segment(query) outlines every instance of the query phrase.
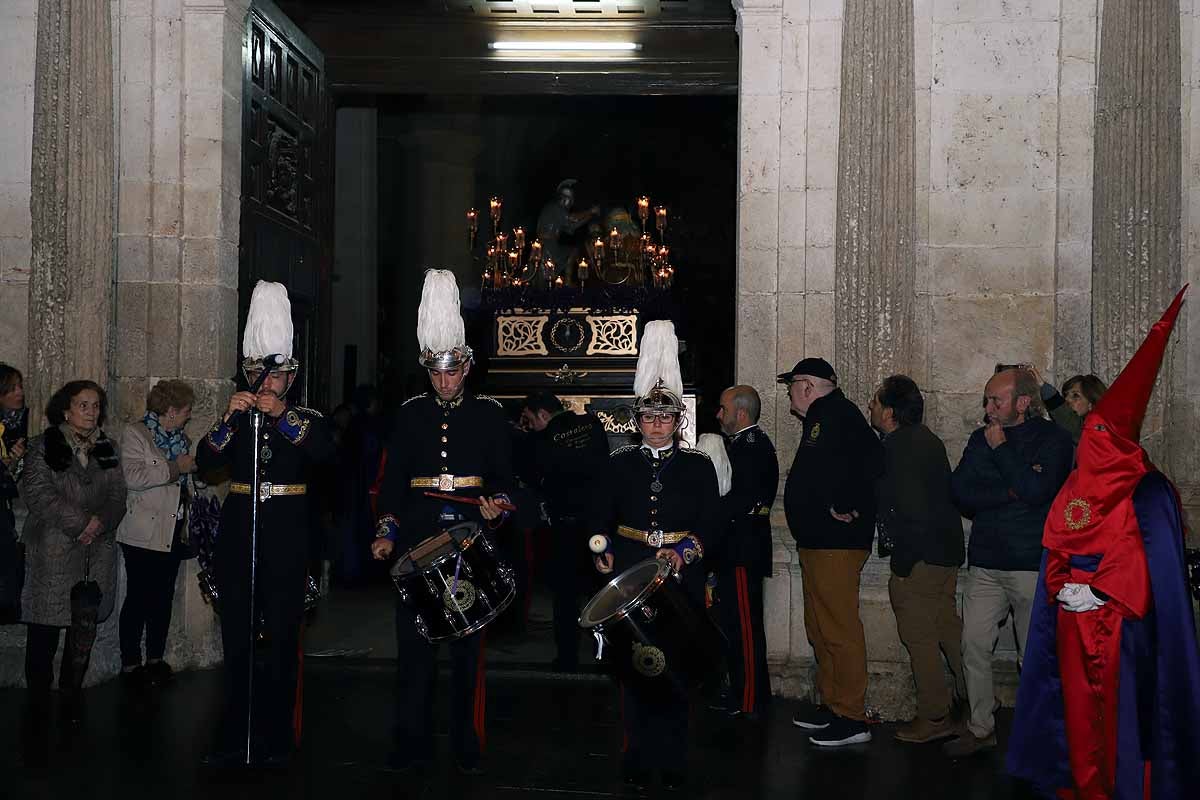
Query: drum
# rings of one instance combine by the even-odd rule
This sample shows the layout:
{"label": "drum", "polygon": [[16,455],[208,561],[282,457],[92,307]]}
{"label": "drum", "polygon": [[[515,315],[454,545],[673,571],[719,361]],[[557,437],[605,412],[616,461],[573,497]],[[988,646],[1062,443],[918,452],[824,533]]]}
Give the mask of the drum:
{"label": "drum", "polygon": [[724,665],[725,639],[705,611],[690,600],[669,563],[650,558],[633,566],[609,582],[585,606],[579,619],[580,626],[591,630],[597,642],[596,657],[622,680],[654,686],[671,684],[680,689],[706,684],[719,677]]}
{"label": "drum", "polygon": [[512,601],[516,593],[515,571],[498,559],[494,544],[477,523],[469,522],[453,526],[423,541],[404,554],[391,569],[391,576],[403,602],[414,611],[417,631],[431,643],[457,639],[479,631],[498,616]]}

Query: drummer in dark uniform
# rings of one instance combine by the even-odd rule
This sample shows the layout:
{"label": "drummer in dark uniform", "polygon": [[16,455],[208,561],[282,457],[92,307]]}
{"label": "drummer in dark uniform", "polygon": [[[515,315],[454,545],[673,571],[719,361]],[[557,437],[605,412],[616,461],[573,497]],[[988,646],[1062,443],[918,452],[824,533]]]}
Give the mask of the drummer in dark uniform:
{"label": "drummer in dark uniform", "polygon": [[589,569],[587,554],[588,516],[596,489],[607,470],[609,450],[607,437],[602,424],[594,415],[572,413],[550,392],[538,392],[525,397],[522,410],[522,424],[530,430],[528,475],[523,477],[541,493],[545,500],[552,532],[551,556],[546,580],[553,593],[553,626],[557,653],[553,665],[554,671],[569,672],[579,668],[578,653],[581,630],[577,622],[582,584],[580,565]]}
{"label": "drummer in dark uniform", "polygon": [[731,520],[729,534],[716,561],[718,618],[730,645],[730,690],[725,709],[730,716],[758,716],[771,697],[767,668],[763,616],[763,581],[771,574],[772,554],[770,511],[778,491],[778,462],[773,444],[765,431],[758,427],[761,404],[757,390],[740,384],[722,392],[717,416],[726,439],[726,449],[732,472],[731,489],[722,499],[725,519]]}
{"label": "drummer in dark uniform", "polygon": [[[251,387],[265,370],[270,370],[257,393],[234,392],[222,418],[208,433],[195,454],[200,472],[228,467],[232,482],[222,510],[216,544],[215,563],[224,656],[225,714],[214,750],[202,761],[206,767],[285,766],[295,746],[294,717],[296,711],[299,640],[307,582],[307,533],[313,519],[310,479],[317,465],[333,456],[332,435],[320,413],[288,403],[287,396],[300,362],[292,357],[292,321],[285,286],[259,281],[252,294],[243,343],[243,371]],[[249,677],[252,658],[251,601],[252,562],[255,558],[253,610],[265,637],[265,667]],[[258,452],[257,555],[251,553],[252,492],[255,448]],[[263,414],[258,441],[254,436],[250,409]],[[254,745],[247,754],[248,738]]]}
{"label": "drummer in dark uniform", "polygon": [[[498,527],[505,514],[494,501],[506,499],[512,485],[511,438],[508,424],[498,400],[465,391],[474,352],[466,343],[454,274],[443,270],[428,270],[418,315],[420,362],[428,371],[433,390],[403,403],[389,444],[378,503],[379,521],[371,552],[378,561],[402,554],[440,530],[466,520]],[[397,671],[396,710],[396,747],[389,761],[394,769],[405,769],[430,762],[433,756],[433,701],[437,648],[419,634],[413,609],[396,598]],[[480,760],[485,740],[485,684],[483,664],[484,633],[480,632],[452,641],[451,738],[456,767],[464,774],[481,774]],[[426,496],[427,490],[477,499],[482,505],[459,504]]]}
{"label": "drummer in dark uniform", "polygon": [[[721,530],[717,475],[709,458],[702,451],[680,447],[677,435],[685,420],[674,330],[670,321],[650,322],[644,332],[635,381],[635,414],[643,443],[620,448],[611,453],[607,475],[609,491],[599,500],[593,529],[608,538],[609,549],[595,557],[596,568],[603,574],[619,574],[642,561],[655,558],[667,560],[679,572],[690,599],[702,609],[705,571],[698,563]],[[622,778],[628,785],[643,787],[649,784],[651,769],[660,770],[664,787],[674,791],[685,786],[687,769],[688,694],[678,689],[652,694],[633,681],[621,685],[625,740]]]}

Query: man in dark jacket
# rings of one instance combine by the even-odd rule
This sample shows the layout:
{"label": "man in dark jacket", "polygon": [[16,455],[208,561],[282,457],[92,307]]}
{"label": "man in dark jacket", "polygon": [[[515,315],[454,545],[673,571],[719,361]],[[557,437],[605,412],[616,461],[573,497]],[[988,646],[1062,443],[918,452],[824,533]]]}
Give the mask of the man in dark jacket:
{"label": "man in dark jacket", "polygon": [[730,716],[753,716],[759,713],[770,699],[763,617],[763,580],[771,574],[772,549],[770,511],[778,491],[778,462],[774,446],[765,431],[758,427],[761,404],[757,391],[748,385],[730,387],[722,393],[717,416],[726,439],[726,448],[732,472],[730,491],[722,498],[723,518],[732,520],[727,542],[714,559],[717,577],[718,613],[720,624],[730,644],[730,689],[726,709]]}
{"label": "man in dark jacket", "polygon": [[963,636],[963,663],[971,712],[967,731],[944,747],[948,756],[959,757],[996,747],[992,655],[1000,625],[1012,610],[1019,659],[1023,656],[1042,553],[1042,531],[1051,503],[1070,472],[1074,447],[1069,433],[1042,416],[1037,381],[1027,369],[1006,369],[995,374],[984,388],[985,426],[973,432],[951,479],[954,497],[961,514],[973,519],[969,545],[969,569],[964,591]]}
{"label": "man in dark jacket", "polygon": [[882,471],[882,447],[858,408],[837,387],[837,375],[823,358],[805,358],[777,380],[788,385],[792,412],[803,420],[802,438],[786,482],[784,502],[788,525],[797,544],[802,573],[806,628],[817,659],[817,685],[823,704],[799,712],[792,723],[813,732],[809,741],[821,746],[837,746],[870,741],[871,735],[864,720],[867,677],[865,638],[858,610],[860,573],[873,541],[876,510],[874,483]]}
{"label": "man in dark jacket", "polygon": [[[956,587],[958,572],[964,558],[963,523],[951,497],[949,462],[943,442],[923,424],[924,400],[917,384],[905,375],[886,377],[870,402],[871,424],[883,437],[885,472],[877,484],[878,518],[881,540],[891,542],[891,575],[888,587],[900,637],[908,651],[917,694],[917,716],[894,734],[898,741],[921,743],[954,736],[958,731],[951,714],[953,704],[966,698],[961,652],[962,622],[956,610]],[[953,694],[944,677],[943,652],[953,677]]]}
{"label": "man in dark jacket", "polygon": [[529,443],[532,457],[522,477],[535,487],[545,499],[552,533],[551,561],[546,579],[553,593],[553,616],[556,656],[552,666],[556,672],[573,672],[579,667],[578,652],[582,631],[578,624],[580,591],[586,584],[581,578],[581,566],[590,567],[587,521],[594,501],[595,489],[607,469],[610,448],[602,423],[592,414],[574,414],[551,392],[538,392],[525,397],[521,414],[522,422],[532,433]]}

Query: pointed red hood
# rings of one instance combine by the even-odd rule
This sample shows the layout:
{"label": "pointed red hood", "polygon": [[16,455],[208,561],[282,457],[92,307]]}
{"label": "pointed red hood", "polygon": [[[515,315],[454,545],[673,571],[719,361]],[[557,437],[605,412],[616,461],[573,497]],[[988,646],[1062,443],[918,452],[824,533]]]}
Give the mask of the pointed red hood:
{"label": "pointed red hood", "polygon": [[1151,393],[1172,331],[1188,287],[1185,285],[1158,322],[1153,325],[1136,353],[1085,419],[1076,457],[1077,465],[1056,497],[1045,524],[1043,542],[1047,548],[1075,555],[1103,554],[1116,538],[1137,530],[1131,500],[1133,493],[1142,477],[1154,467],[1139,443],[1141,428]]}
{"label": "pointed red hood", "polygon": [[1103,422],[1110,434],[1127,440],[1135,445],[1139,442],[1142,423],[1169,339],[1189,285],[1185,285],[1178,293],[1159,321],[1152,326],[1141,346],[1089,414],[1087,428],[1093,427],[1093,422]]}

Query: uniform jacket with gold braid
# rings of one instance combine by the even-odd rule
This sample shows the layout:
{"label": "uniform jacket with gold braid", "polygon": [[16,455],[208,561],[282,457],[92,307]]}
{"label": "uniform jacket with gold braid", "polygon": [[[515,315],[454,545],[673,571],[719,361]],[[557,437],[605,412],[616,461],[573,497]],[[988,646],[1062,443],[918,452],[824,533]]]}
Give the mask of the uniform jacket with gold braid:
{"label": "uniform jacket with gold braid", "polygon": [[775,448],[765,431],[755,425],[736,433],[727,439],[726,448],[731,468],[731,489],[721,500],[727,518],[731,520],[728,539],[719,553],[720,561],[729,566],[745,566],[757,575],[768,575],[771,570],[772,549],[771,528],[769,513],[778,492],[779,468]]}
{"label": "uniform jacket with gold braid", "polygon": [[[238,489],[252,483],[252,448],[259,447],[260,480],[291,494],[276,494],[259,503],[259,533],[283,532],[300,547],[306,547],[308,530],[312,522],[311,506],[317,489],[309,483],[315,472],[315,466],[331,457],[334,451],[332,436],[325,419],[317,411],[289,405],[277,419],[264,415],[259,441],[254,442],[252,423],[249,413],[242,414],[230,425],[219,421],[207,434],[196,451],[197,466],[202,473],[228,465],[233,487],[222,508],[220,539],[224,539],[232,532],[242,531],[248,535],[250,520],[250,495]],[[282,488],[305,486],[303,495],[298,490]]]}
{"label": "uniform jacket with gold braid", "polygon": [[430,498],[423,494],[427,491],[461,495],[471,498],[510,493],[513,485],[512,452],[510,428],[499,402],[489,397],[467,393],[452,401],[441,401],[431,392],[410,399],[402,405],[387,450],[387,457],[378,503],[379,516],[377,534],[396,543],[398,551],[402,552],[437,532],[445,507],[469,520],[482,521],[478,507]]}
{"label": "uniform jacket with gold braid", "polygon": [[[689,564],[703,557],[707,547],[719,548],[724,528],[716,472],[708,456],[699,450],[674,447],[655,457],[647,447],[632,445],[614,450],[609,458],[608,473],[603,477],[609,489],[597,498],[592,529],[609,537],[614,558],[614,576],[645,559],[653,558],[660,547],[674,548]],[[685,564],[682,574],[690,593],[703,592],[704,568]],[[656,544],[651,535],[656,531],[662,534],[662,544]],[[638,532],[646,535],[638,539]]]}

